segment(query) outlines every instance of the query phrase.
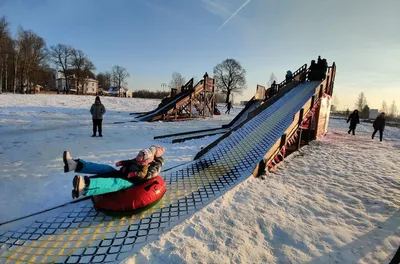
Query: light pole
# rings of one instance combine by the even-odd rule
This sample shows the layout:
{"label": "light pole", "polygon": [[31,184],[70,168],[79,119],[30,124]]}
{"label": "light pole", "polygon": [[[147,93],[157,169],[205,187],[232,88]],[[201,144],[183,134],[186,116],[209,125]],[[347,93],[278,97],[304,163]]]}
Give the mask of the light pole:
{"label": "light pole", "polygon": [[5,54],[6,63],[5,67],[6,65],[5,74],[5,86],[6,94],[7,94],[8,78],[8,60],[9,54],[7,51]]}
{"label": "light pole", "polygon": [[165,83],[161,83],[161,87],[164,93],[164,88],[168,85]]}

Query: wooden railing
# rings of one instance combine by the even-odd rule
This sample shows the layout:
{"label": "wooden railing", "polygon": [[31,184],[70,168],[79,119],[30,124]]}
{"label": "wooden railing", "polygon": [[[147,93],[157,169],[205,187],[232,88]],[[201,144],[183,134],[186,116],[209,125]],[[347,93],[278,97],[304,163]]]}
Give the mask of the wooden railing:
{"label": "wooden railing", "polygon": [[[305,64],[303,65],[293,73],[293,77],[291,81],[289,83],[285,78],[285,80],[278,84],[277,85],[278,90],[285,86],[291,82],[296,80],[297,81],[305,80],[305,79],[307,72],[307,64]],[[304,75],[303,79],[302,76],[302,75]]]}

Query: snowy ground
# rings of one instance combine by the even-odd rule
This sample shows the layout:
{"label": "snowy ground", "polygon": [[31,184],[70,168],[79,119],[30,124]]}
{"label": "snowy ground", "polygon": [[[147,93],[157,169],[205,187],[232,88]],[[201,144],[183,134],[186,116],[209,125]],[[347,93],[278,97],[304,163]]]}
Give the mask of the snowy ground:
{"label": "snowy ground", "polygon": [[[116,121],[129,121],[135,118],[128,113],[150,111],[158,105],[161,100],[153,100],[125,98],[102,97],[102,101],[107,110],[103,122],[103,138],[92,138],[91,118],[89,110],[94,100],[94,96],[58,95],[23,95],[1,94],[0,99],[0,213],[0,223],[56,206],[71,200],[71,183],[74,173],[64,174],[63,170],[62,155],[63,150],[69,150],[73,156],[83,158],[92,161],[114,165],[116,161],[135,157],[139,150],[159,142],[153,140],[153,136],[201,129],[218,127],[229,122],[242,108],[236,106],[230,115],[221,115],[209,120],[202,119],[184,122],[170,123],[157,122],[153,123],[141,122],[130,122],[119,124],[111,124]],[[214,136],[195,141],[188,141],[183,144],[163,144],[167,148],[165,169],[190,161],[201,148],[219,137]]]}
{"label": "snowy ground", "polygon": [[[358,127],[356,136],[347,135],[347,125],[344,120],[331,120],[329,133],[323,140],[313,142],[299,153],[291,155],[276,174],[268,175],[265,180],[250,178],[204,208],[126,261],[126,263],[314,263],[387,263],[400,243],[400,189],[398,168],[397,164],[400,159],[400,129],[387,127],[384,142],[370,139],[371,124],[362,124]],[[91,138],[91,123],[88,111],[95,97],[56,95],[0,95],[0,218],[1,222],[69,201],[72,175],[63,173],[61,155],[63,150],[70,150],[74,156],[86,158],[92,161],[113,164],[118,160],[134,156],[139,149],[155,143],[152,136],[171,133],[215,127],[228,123],[240,110],[236,106],[232,115],[217,116],[212,120],[201,120],[173,123],[137,123],[109,124],[115,121],[131,121],[130,112],[140,112],[153,109],[160,101],[123,98],[101,98],[108,111],[105,117],[104,138]],[[218,136],[198,140],[188,141],[181,144],[167,144],[166,168],[190,161],[198,151]]]}
{"label": "snowy ground", "polygon": [[356,137],[346,134],[347,124],[342,120],[331,120],[330,133],[322,140],[313,142],[299,153],[293,154],[275,174],[269,175],[265,180],[250,178],[191,217],[165,234],[158,240],[146,246],[126,263],[308,263],[388,263],[400,244],[400,177],[397,164],[400,159],[400,134],[397,128],[387,128],[384,143],[370,139],[371,125],[359,125]]}

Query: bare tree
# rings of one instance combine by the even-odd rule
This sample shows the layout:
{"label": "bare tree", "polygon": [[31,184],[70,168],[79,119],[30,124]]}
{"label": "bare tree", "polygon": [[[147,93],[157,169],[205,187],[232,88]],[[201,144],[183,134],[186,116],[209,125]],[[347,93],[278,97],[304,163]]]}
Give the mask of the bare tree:
{"label": "bare tree", "polygon": [[9,27],[10,25],[5,16],[1,16],[0,19],[0,41],[1,41],[8,36],[10,36],[10,31]]}
{"label": "bare tree", "polygon": [[186,81],[184,77],[179,73],[178,72],[174,72],[172,75],[172,79],[169,84],[169,88],[173,88],[180,89],[184,84],[185,86]]}
{"label": "bare tree", "polygon": [[105,77],[103,73],[100,73],[96,75],[96,80],[98,81],[99,87],[104,88],[105,88],[104,83]]}
{"label": "bare tree", "polygon": [[241,94],[246,87],[246,81],[245,74],[246,76],[246,71],[239,62],[233,59],[226,59],[226,60],[214,67],[213,71],[217,89],[226,95],[225,103],[229,103],[231,94]]}
{"label": "bare tree", "polygon": [[128,77],[130,77],[130,75],[127,70],[127,69],[121,66],[120,66],[117,65],[112,68],[112,79],[115,85],[118,87],[119,91],[119,96],[121,96],[121,89],[120,89],[125,82]]}
{"label": "bare tree", "polygon": [[95,69],[95,65],[91,62],[83,51],[73,49],[72,52],[72,63],[71,63],[74,68],[75,72],[74,70],[76,76],[78,85],[77,89],[77,93],[79,93],[79,88],[82,88],[81,92],[83,95],[84,91],[84,88],[87,82],[88,74],[90,72]]}
{"label": "bare tree", "polygon": [[397,108],[396,103],[393,99],[393,101],[390,107],[390,115],[391,117],[395,117],[396,116],[398,111]]}
{"label": "bare tree", "polygon": [[112,85],[112,74],[109,72],[105,72],[104,75],[104,85],[107,89],[111,87]]}
{"label": "bare tree", "polygon": [[19,79],[20,88],[21,92],[25,89],[31,90],[36,86],[37,82],[38,74],[47,64],[47,57],[48,53],[45,42],[42,38],[32,31],[28,30],[23,30],[21,27],[18,31],[18,36],[16,41],[17,55],[18,55],[17,59],[18,63],[16,68]]}
{"label": "bare tree", "polygon": [[271,87],[272,83],[277,80],[277,79],[273,72],[271,74],[268,82],[267,85],[268,88]]}
{"label": "bare tree", "polygon": [[12,49],[9,48],[10,45],[9,45],[12,41],[8,22],[4,16],[0,17],[0,93],[2,92],[3,86],[3,79],[5,79],[5,83],[6,89],[7,92],[8,69],[9,63],[8,65],[8,60],[10,56]]}
{"label": "bare tree", "polygon": [[66,81],[66,87],[67,91],[69,91],[69,87],[67,79],[68,75],[68,69],[72,67],[73,49],[72,47],[67,45],[62,44],[58,44],[55,46],[51,46],[50,49],[51,50],[50,55],[52,61],[55,65],[58,71],[60,68],[64,75],[64,77]]}
{"label": "bare tree", "polygon": [[366,104],[367,106],[367,101],[365,96],[363,92],[362,91],[359,95],[358,100],[356,102],[356,106],[355,104],[356,109],[361,113],[364,108]]}
{"label": "bare tree", "polygon": [[360,113],[360,117],[366,118],[370,117],[369,116],[370,109],[368,105],[365,105]]}
{"label": "bare tree", "polygon": [[383,112],[388,113],[388,107],[386,101],[383,101],[382,104],[382,108],[381,106],[380,112]]}

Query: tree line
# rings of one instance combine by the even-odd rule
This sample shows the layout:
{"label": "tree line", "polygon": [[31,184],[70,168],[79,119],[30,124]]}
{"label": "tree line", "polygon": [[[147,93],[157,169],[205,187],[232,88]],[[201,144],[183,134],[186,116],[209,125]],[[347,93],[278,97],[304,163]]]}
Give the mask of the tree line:
{"label": "tree line", "polygon": [[[215,99],[216,103],[227,103],[232,100],[232,96],[235,94],[242,94],[246,87],[246,71],[238,61],[234,59],[227,59],[222,62],[216,65],[213,69],[213,77],[215,80],[215,86],[216,90],[215,95]],[[170,88],[180,89],[186,83],[186,79],[179,72],[175,72],[172,74],[172,78],[168,86]],[[194,77],[194,85],[198,82],[198,78]]]}
{"label": "tree line", "polygon": [[[66,80],[64,85],[66,90],[69,91],[72,85],[68,78],[73,75],[75,77],[77,93],[84,93],[84,88],[88,78],[98,79],[99,87],[107,89],[113,86],[118,87],[122,87],[127,85],[126,81],[130,75],[126,68],[116,65],[111,70],[94,75],[96,68],[93,62],[84,51],[75,48],[70,45],[58,43],[59,44],[48,47],[45,40],[32,30],[27,30],[20,26],[14,38],[10,30],[10,25],[5,16],[0,17],[0,91],[13,92],[24,92],[34,90],[37,84],[41,86],[46,90],[48,90],[56,88],[54,67],[56,71],[61,73]],[[224,94],[226,103],[232,100],[232,95],[237,94],[241,94],[246,87],[246,71],[236,59],[227,59],[213,67],[213,72],[217,94]],[[179,88],[185,84],[185,79],[181,74],[174,72],[169,87],[172,88]],[[142,91],[136,93],[143,96],[150,96]],[[161,96],[157,91],[155,96]],[[196,82],[198,78],[194,78]]]}
{"label": "tree line", "polygon": [[116,65],[112,68],[110,72],[100,73],[95,76],[93,72],[97,69],[94,64],[83,51],[66,44],[58,44],[53,46],[47,47],[45,40],[32,30],[27,30],[20,26],[15,37],[11,35],[9,21],[3,15],[0,19],[0,91],[22,92],[34,90],[35,85],[39,85],[48,90],[56,88],[55,77],[51,65],[66,78],[65,85],[66,90],[70,90],[71,83],[68,80],[68,76],[75,75],[77,93],[84,93],[83,87],[88,78],[93,78],[98,80],[100,86],[106,89],[112,86],[120,87],[124,86],[129,75],[128,71],[124,67]]}
{"label": "tree line", "polygon": [[[363,91],[359,95],[357,100],[355,104],[355,109],[356,109],[360,112],[360,117],[366,118],[369,116],[370,108],[368,105],[366,97]],[[383,101],[380,110],[379,108],[379,112],[385,112],[388,118],[392,119],[396,118],[398,111],[395,100],[393,100],[389,108],[386,102],[387,101]],[[349,108],[348,111],[350,111]]]}

